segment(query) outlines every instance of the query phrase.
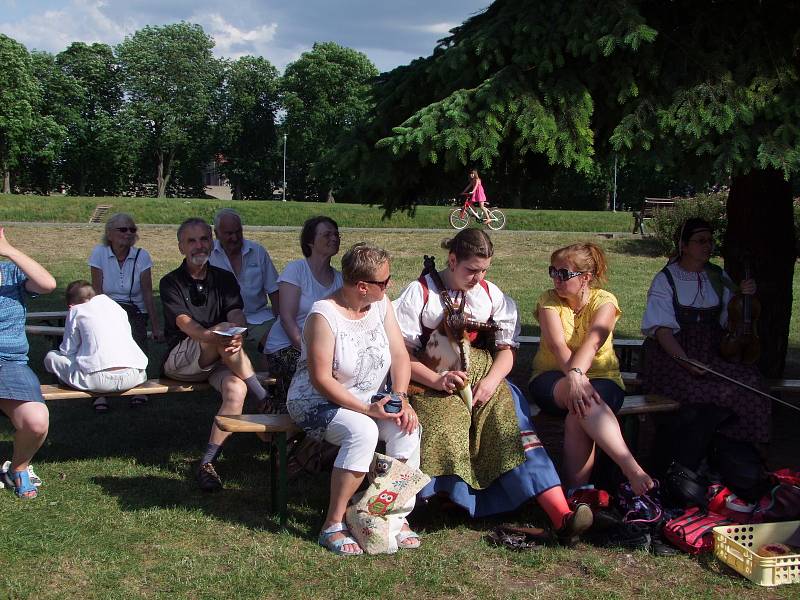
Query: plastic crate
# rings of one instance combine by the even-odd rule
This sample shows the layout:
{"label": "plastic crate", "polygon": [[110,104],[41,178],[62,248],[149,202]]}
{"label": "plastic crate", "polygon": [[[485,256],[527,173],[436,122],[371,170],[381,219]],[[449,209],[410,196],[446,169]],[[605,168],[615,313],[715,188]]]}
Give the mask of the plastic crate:
{"label": "plastic crate", "polygon": [[755,583],[762,586],[774,586],[793,583],[800,583],[800,554],[791,554],[775,557],[763,557],[754,552],[763,545],[771,543],[786,543],[800,528],[800,520],[780,523],[769,523],[745,525],[727,525],[714,527],[714,554],[718,559]]}

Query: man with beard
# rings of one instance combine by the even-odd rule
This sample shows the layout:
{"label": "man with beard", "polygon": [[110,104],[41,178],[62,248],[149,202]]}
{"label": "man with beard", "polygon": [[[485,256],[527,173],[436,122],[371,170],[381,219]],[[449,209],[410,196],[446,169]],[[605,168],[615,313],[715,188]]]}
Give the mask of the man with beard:
{"label": "man with beard", "polygon": [[[193,382],[207,381],[222,394],[222,401],[218,414],[241,414],[244,400],[248,392],[260,402],[265,402],[266,392],[257,379],[250,361],[242,347],[242,335],[231,328],[247,326],[237,280],[231,273],[207,264],[213,243],[211,227],[202,219],[192,218],[183,222],[178,229],[178,247],[184,259],[179,267],[160,280],[160,295],[163,306],[166,338],[168,346],[162,368],[164,375],[177,380]],[[200,488],[205,491],[215,491],[222,488],[222,483],[213,465],[228,434],[212,424],[210,439],[196,474]]]}
{"label": "man with beard", "polygon": [[263,342],[275,317],[279,312],[278,299],[278,273],[267,250],[260,244],[244,238],[241,216],[231,208],[223,208],[216,212],[214,219],[214,231],[216,239],[209,260],[209,264],[233,273],[240,287],[248,330],[246,340],[246,345],[248,352],[256,350],[257,346],[263,347]]}

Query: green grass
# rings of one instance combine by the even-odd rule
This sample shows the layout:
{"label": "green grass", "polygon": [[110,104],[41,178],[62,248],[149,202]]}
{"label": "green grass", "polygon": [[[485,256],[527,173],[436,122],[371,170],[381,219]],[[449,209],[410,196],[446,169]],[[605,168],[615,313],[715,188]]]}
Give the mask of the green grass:
{"label": "green grass", "polygon": [[[189,217],[202,217],[210,220],[216,210],[222,207],[233,207],[241,213],[247,225],[298,226],[307,218],[321,214],[331,216],[342,227],[387,228],[449,228],[448,216],[452,207],[419,206],[413,217],[407,213],[396,213],[389,219],[383,219],[383,208],[361,204],[335,204],[303,202],[251,201],[227,201],[196,199],[168,199],[104,197],[83,198],[54,196],[45,197],[37,196],[0,195],[0,222],[62,222],[87,223],[97,204],[111,204],[113,212],[130,212],[138,223],[176,224]],[[610,232],[631,230],[633,217],[627,212],[565,211],[536,211],[504,208],[508,230]]]}
{"label": "green grass", "polygon": [[[416,597],[435,598],[786,598],[797,597],[797,585],[765,590],[750,584],[709,558],[658,559],[643,553],[600,549],[583,544],[573,550],[554,548],[531,554],[512,553],[488,546],[482,537],[495,520],[472,521],[421,507],[412,516],[412,524],[423,532],[423,549],[393,555],[351,559],[336,557],[316,547],[316,537],[327,502],[327,476],[306,477],[290,486],[289,525],[284,533],[267,513],[266,447],[253,436],[232,436],[219,467],[227,489],[216,495],[200,494],[191,477],[191,467],[204,445],[219,401],[214,393],[154,398],[144,409],[131,410],[122,399],[112,399],[112,412],[95,416],[87,401],[51,402],[51,432],[34,466],[45,482],[39,498],[26,503],[0,491],[0,598],[340,598]],[[504,232],[493,236],[497,254],[488,276],[518,302],[525,332],[537,332],[531,313],[537,296],[547,286],[546,267],[550,250],[584,237],[565,234]],[[59,283],[59,292],[33,300],[31,310],[59,309],[65,283],[88,274],[86,259],[101,233],[101,226],[15,225],[7,230],[10,241],[51,268]],[[650,278],[664,264],[647,240],[608,240],[594,236],[608,252],[612,267],[610,289],[618,296],[623,312],[616,334],[635,337]],[[419,275],[422,253],[435,253],[443,265],[444,251],[437,250],[442,232],[351,231],[343,231],[342,248],[362,239],[382,244],[394,254],[392,296],[399,294],[400,286]],[[143,225],[139,243],[153,254],[155,281],[179,263],[173,227]],[[297,231],[252,231],[248,235],[266,245],[279,268],[299,255]],[[10,454],[11,427],[0,419],[0,461]],[[46,344],[42,338],[32,340],[31,365],[39,371]],[[543,523],[542,514],[533,506],[507,519]],[[528,375],[530,356],[521,353],[515,373],[520,381]],[[797,354],[798,326],[793,321],[792,352]],[[150,352],[155,365],[160,351]]]}

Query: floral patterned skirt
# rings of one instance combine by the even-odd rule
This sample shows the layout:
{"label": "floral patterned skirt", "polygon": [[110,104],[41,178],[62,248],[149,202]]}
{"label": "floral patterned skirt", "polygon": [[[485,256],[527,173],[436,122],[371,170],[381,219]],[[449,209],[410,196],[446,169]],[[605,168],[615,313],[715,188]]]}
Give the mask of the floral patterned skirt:
{"label": "floral patterned skirt", "polygon": [[275,377],[276,381],[268,412],[274,414],[283,414],[287,413],[286,405],[287,393],[293,377],[295,373],[300,355],[300,352],[291,345],[274,353],[266,354],[266,359],[270,376]]}
{"label": "floral patterned skirt", "polygon": [[[735,414],[736,418],[727,422],[720,428],[720,432],[734,439],[758,443],[769,443],[770,434],[771,400],[708,373],[701,376],[694,375],[685,369],[674,359],[667,355],[656,340],[649,338],[644,345],[644,393],[662,394],[682,403],[712,404],[729,409]],[[723,332],[719,326],[700,324],[684,325],[675,337],[688,356],[707,365],[712,369],[757,389],[765,389],[756,365],[730,363],[720,356],[719,350]]]}

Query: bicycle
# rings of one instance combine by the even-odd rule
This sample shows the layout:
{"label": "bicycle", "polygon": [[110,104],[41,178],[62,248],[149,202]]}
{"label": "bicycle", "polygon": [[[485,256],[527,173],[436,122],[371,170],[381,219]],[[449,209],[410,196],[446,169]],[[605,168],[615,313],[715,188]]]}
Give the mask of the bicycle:
{"label": "bicycle", "polygon": [[474,207],[475,202],[471,198],[470,194],[464,194],[466,197],[462,207],[453,209],[450,214],[449,219],[451,226],[457,230],[461,230],[467,227],[470,221],[470,217],[483,224],[487,225],[490,229],[495,231],[503,229],[506,223],[506,218],[503,212],[498,208],[490,208],[486,202],[484,205],[484,217],[478,214]]}

